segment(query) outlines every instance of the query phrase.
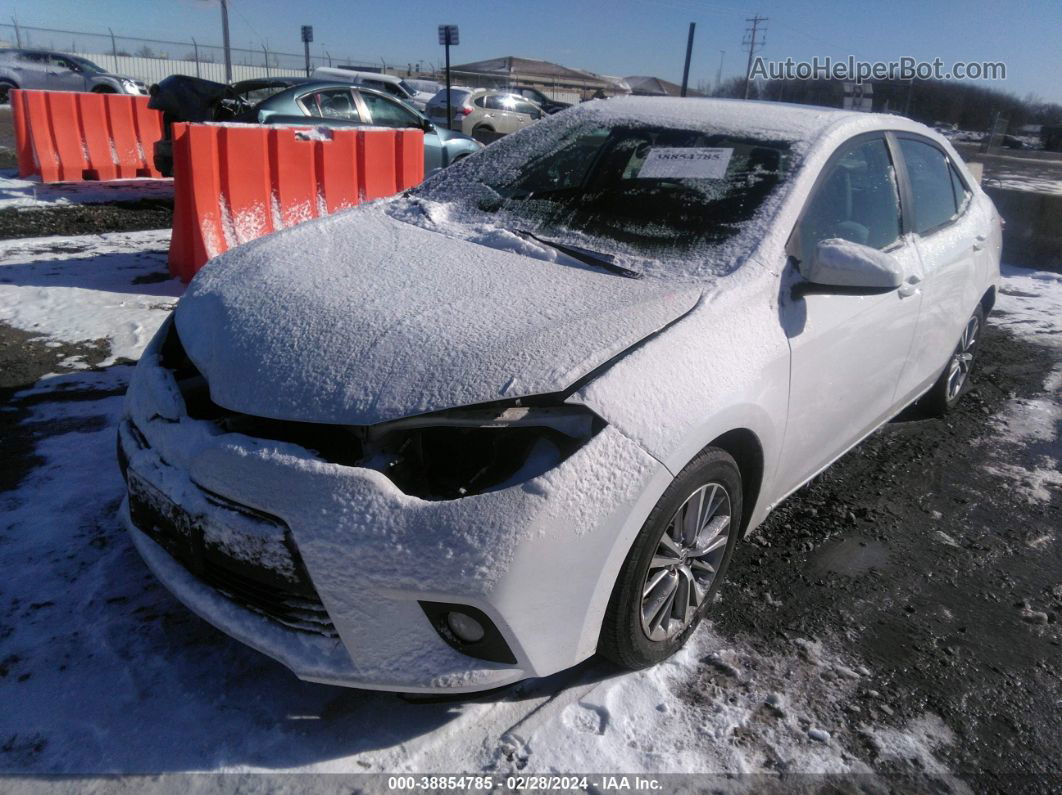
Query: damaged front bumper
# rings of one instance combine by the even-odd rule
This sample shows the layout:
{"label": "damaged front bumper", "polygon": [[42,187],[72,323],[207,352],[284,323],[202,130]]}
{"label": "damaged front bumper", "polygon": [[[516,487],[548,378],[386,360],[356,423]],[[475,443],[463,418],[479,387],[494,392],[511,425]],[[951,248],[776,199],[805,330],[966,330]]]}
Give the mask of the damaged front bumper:
{"label": "damaged front bumper", "polygon": [[[187,606],[225,632],[285,664],[303,679],[342,685],[405,691],[476,691],[567,668],[594,653],[603,614],[625,552],[672,476],[634,442],[607,425],[558,466],[516,485],[456,499],[422,499],[405,493],[376,469],[325,462],[300,445],[219,431],[215,424],[188,416],[171,372],[161,365],[159,351],[166,325],[145,352],[133,378],[120,431],[120,446],[128,472],[129,496],[123,509],[136,545],[152,570]],[[510,655],[463,650],[432,616],[438,605],[464,606],[483,619]]]}

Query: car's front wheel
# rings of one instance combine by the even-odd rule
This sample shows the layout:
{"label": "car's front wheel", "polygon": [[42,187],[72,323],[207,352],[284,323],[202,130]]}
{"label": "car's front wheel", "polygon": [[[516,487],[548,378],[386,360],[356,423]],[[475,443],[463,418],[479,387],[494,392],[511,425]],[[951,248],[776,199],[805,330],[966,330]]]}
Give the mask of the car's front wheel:
{"label": "car's front wheel", "polygon": [[941,376],[922,400],[926,410],[935,415],[943,415],[950,411],[958,402],[964,393],[968,390],[975,363],[975,358],[985,324],[984,309],[979,305],[964,327],[959,341]]}
{"label": "car's front wheel", "polygon": [[0,80],[0,105],[5,105],[10,103],[10,91],[18,87],[14,83],[6,80]]}
{"label": "car's front wheel", "polygon": [[672,482],[646,520],[622,568],[607,610],[599,643],[599,653],[617,663],[633,670],[657,663],[680,649],[704,616],[722,580],[736,544],[742,517],[741,474],[733,458],[724,450],[707,447]]}

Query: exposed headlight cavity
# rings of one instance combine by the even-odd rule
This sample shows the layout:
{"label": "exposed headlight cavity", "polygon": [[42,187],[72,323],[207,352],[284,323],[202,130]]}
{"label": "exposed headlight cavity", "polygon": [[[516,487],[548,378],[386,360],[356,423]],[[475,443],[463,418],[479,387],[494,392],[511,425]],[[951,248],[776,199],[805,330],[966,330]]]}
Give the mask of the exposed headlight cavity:
{"label": "exposed headlight cavity", "polygon": [[235,412],[213,403],[207,383],[187,355],[172,327],[160,351],[160,363],[172,373],[189,417],[211,422],[221,432],[292,443],[308,449],[325,461],[347,466],[371,467],[387,475],[404,493],[427,500],[448,500],[507,488],[537,477],[563,462],[604,427],[604,421],[585,406],[564,404],[560,398],[538,397],[425,414],[370,426],[348,426],[275,420]]}
{"label": "exposed headlight cavity", "polygon": [[402,420],[368,428],[366,447],[374,453],[365,463],[384,472],[403,492],[426,499],[451,499],[506,488],[539,476],[561,463],[598,432],[604,423],[584,406],[512,406],[491,410],[456,410]]}

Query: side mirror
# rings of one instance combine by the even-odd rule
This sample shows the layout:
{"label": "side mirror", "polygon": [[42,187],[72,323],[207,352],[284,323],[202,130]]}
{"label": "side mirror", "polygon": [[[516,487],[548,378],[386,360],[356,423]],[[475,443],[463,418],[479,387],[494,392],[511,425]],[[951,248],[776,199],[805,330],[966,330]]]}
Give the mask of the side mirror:
{"label": "side mirror", "polygon": [[903,282],[904,274],[898,261],[887,253],[843,239],[833,238],[818,242],[809,263],[802,263],[800,272],[808,283],[837,290],[818,290],[815,292],[885,292],[898,288]]}
{"label": "side mirror", "polygon": [[431,121],[427,119],[423,119],[421,127],[425,134],[430,134],[435,132],[435,126]]}

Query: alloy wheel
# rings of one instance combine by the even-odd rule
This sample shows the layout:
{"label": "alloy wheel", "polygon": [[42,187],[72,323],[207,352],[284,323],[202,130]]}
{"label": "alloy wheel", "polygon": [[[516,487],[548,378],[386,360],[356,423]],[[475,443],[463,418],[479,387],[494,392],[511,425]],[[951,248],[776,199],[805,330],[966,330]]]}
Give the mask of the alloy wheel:
{"label": "alloy wheel", "polygon": [[729,494],[721,484],[712,482],[697,488],[674,513],[660,538],[642,583],[641,628],[650,641],[661,641],[676,637],[692,623],[710,590],[726,551],[730,530],[731,507]]}
{"label": "alloy wheel", "polygon": [[964,330],[960,341],[950,362],[947,377],[947,401],[954,401],[959,395],[966,384],[973,366],[974,348],[978,339],[980,323],[976,315],[970,318]]}

